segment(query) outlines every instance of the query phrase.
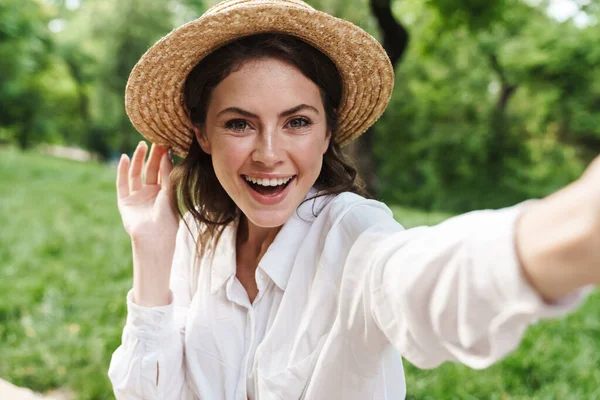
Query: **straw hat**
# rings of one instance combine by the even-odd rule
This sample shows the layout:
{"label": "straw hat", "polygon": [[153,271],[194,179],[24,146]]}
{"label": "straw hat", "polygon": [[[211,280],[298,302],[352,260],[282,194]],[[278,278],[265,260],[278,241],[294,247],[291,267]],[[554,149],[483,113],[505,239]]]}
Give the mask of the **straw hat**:
{"label": "straw hat", "polygon": [[210,8],[199,18],[176,29],[161,39],[146,52],[132,70],[127,83],[125,98],[126,111],[135,128],[151,142],[171,148],[175,154],[184,157],[187,153],[194,136],[184,99],[183,90],[187,75],[198,62],[214,50],[241,37],[266,32],[276,32],[298,37],[321,51],[332,60],[340,72],[342,83],[342,98],[338,113],[339,128],[335,139],[342,146],[359,136],[379,118],[387,106],[393,89],[394,70],[385,51],[376,39],[354,24],[314,9],[300,0],[226,0]]}

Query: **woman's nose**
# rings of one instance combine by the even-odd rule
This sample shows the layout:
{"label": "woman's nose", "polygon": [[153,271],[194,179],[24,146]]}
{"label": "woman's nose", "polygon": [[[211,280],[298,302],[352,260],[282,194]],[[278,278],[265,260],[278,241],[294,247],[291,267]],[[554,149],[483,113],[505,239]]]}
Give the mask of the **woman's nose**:
{"label": "woman's nose", "polygon": [[253,161],[261,163],[269,167],[274,166],[282,160],[282,153],[281,138],[279,138],[279,133],[274,130],[271,130],[267,132],[262,132],[258,135],[252,157]]}

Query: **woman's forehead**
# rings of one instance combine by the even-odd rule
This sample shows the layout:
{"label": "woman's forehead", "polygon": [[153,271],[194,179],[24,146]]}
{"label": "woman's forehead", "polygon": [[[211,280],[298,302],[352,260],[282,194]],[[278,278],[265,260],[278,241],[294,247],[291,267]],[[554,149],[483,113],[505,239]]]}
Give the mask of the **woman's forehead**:
{"label": "woman's forehead", "polygon": [[222,82],[227,81],[234,81],[236,85],[244,83],[250,86],[254,83],[259,82],[261,86],[267,85],[286,84],[306,84],[316,87],[316,84],[307,77],[295,66],[289,62],[274,58],[260,58],[246,61],[224,78]]}
{"label": "woman's forehead", "polygon": [[277,109],[287,109],[303,103],[310,105],[318,109],[322,109],[321,99],[319,87],[291,64],[275,59],[262,59],[249,61],[223,79],[214,89],[209,108],[240,107],[240,108],[259,105],[263,108],[271,106]]}

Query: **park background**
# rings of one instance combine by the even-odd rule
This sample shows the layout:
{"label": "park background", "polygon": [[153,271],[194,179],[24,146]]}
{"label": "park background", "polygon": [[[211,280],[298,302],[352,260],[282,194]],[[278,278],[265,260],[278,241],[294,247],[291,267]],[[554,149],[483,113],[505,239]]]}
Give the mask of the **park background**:
{"label": "park background", "polygon": [[[131,153],[140,138],[124,113],[123,96],[128,73],[145,50],[171,29],[197,17],[216,1],[183,0],[0,0],[0,378],[43,393],[62,387],[81,399],[113,399],[107,372],[110,356],[119,344],[126,311],[125,294],[131,286],[131,248],[116,207],[115,163],[121,153]],[[377,124],[350,149],[370,190],[393,209],[397,220],[407,227],[435,224],[455,214],[475,209],[505,207],[528,198],[544,197],[577,178],[591,159],[600,153],[600,5],[592,0],[312,0],[313,7],[354,22],[380,40],[395,66],[396,84],[389,107]],[[479,372],[451,362],[425,372],[406,364],[408,399],[600,399],[600,297],[594,293],[578,312],[560,320],[544,321],[528,330],[519,349],[498,364]]]}

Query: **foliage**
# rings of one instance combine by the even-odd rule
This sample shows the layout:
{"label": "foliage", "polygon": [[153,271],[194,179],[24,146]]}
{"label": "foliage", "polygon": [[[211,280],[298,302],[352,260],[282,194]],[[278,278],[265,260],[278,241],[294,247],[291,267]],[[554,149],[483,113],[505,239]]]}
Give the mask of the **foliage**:
{"label": "foliage", "polygon": [[[501,19],[490,22],[486,28],[473,31],[471,27],[448,22],[426,3],[397,2],[396,14],[407,21],[412,40],[408,53],[397,70],[395,90],[389,107],[378,126],[378,138],[375,148],[383,190],[382,197],[386,201],[434,209],[464,211],[476,208],[495,208],[512,204],[530,197],[541,197],[563,186],[578,177],[586,164],[600,149],[590,138],[597,138],[600,132],[594,111],[600,98],[596,52],[588,50],[597,27],[577,28],[568,23],[559,24],[537,8],[516,1],[503,12]],[[587,140],[568,140],[569,136]]]}
{"label": "foliage", "polygon": [[[122,1],[113,0],[100,2],[85,2],[77,13],[73,14],[66,29],[56,35],[57,48],[68,66],[73,79],[77,82],[79,89],[78,95],[79,113],[75,116],[81,126],[84,146],[99,153],[106,158],[114,151],[126,152],[139,141],[139,136],[132,127],[124,111],[123,104],[124,90],[130,70],[145,51],[158,39],[172,28],[174,15],[169,2],[150,2],[139,0],[130,0]],[[85,39],[82,45],[82,33]]]}
{"label": "foliage", "polygon": [[[63,102],[69,102],[69,83],[60,67],[60,62],[52,54],[52,40],[48,29],[49,13],[38,3],[31,0],[6,0],[0,3],[0,72],[0,128],[0,141],[14,141],[19,143],[22,148],[26,148],[35,142],[46,141],[58,136],[58,129],[64,120],[61,115],[55,116],[57,112],[68,111],[68,105],[63,106]],[[55,87],[54,82],[59,82]]]}

